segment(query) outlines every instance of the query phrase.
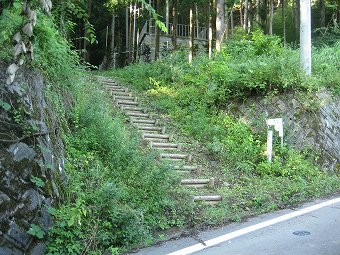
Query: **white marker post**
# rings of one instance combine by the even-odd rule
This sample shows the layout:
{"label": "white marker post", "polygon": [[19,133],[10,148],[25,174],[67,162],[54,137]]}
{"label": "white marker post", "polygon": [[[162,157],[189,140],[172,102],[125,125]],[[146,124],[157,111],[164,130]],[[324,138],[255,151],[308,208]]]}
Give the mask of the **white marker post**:
{"label": "white marker post", "polygon": [[272,162],[273,146],[273,131],[271,128],[273,127],[275,131],[279,132],[279,136],[281,139],[281,146],[283,147],[284,136],[283,123],[283,119],[281,118],[277,118],[273,119],[268,119],[266,122],[268,130],[267,141],[267,152],[266,152],[268,159],[269,162]]}

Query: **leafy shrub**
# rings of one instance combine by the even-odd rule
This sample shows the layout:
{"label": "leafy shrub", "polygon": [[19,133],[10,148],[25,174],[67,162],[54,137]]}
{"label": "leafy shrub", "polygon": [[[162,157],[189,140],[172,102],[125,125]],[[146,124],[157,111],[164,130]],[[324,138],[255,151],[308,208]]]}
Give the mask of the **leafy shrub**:
{"label": "leafy shrub", "polygon": [[257,213],[272,210],[338,189],[340,184],[338,179],[323,172],[302,154],[290,148],[286,148],[276,155],[274,163],[269,163],[265,157],[266,137],[255,134],[246,119],[236,118],[226,111],[234,100],[246,100],[249,95],[264,95],[292,90],[303,92],[315,91],[322,87],[339,88],[340,80],[336,72],[339,63],[338,46],[314,49],[314,77],[306,77],[300,68],[298,51],[288,47],[284,49],[279,38],[266,36],[256,31],[250,40],[242,34],[237,35],[239,40],[231,40],[226,43],[222,52],[211,59],[204,55],[197,55],[191,66],[187,62],[186,55],[181,51],[174,53],[167,58],[150,64],[135,64],[124,69],[111,71],[106,73],[129,83],[149,98],[150,106],[171,117],[183,134],[195,138],[205,145],[213,158],[222,163],[221,171],[212,170],[221,182],[218,192],[224,195],[225,199],[218,208],[207,209],[205,217],[200,218],[215,224],[227,219],[240,220],[242,216],[248,215],[250,210]]}
{"label": "leafy shrub", "polygon": [[[136,135],[124,127],[123,120],[118,116],[112,117],[110,101],[100,89],[93,84],[89,85],[82,84],[74,88],[76,102],[72,117],[71,134],[66,135],[68,158],[66,170],[69,182],[65,189],[66,202],[56,213],[56,224],[50,232],[48,250],[50,254],[77,254],[87,248],[93,255],[115,248],[122,248],[146,242],[152,239],[152,232],[157,229],[167,228],[174,225],[183,224],[186,214],[180,215],[176,213],[179,203],[185,202],[180,199],[176,201],[172,198],[179,192],[173,188],[177,182],[174,176],[167,168],[156,161],[155,156],[148,156],[139,150],[139,141]],[[181,210],[186,210],[183,204]],[[61,246],[58,242],[62,242]]]}

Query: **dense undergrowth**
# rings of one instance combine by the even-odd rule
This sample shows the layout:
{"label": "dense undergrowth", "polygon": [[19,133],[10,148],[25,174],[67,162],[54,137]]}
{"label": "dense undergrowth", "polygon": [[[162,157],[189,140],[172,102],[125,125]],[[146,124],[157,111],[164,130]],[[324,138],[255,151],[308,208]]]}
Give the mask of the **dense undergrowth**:
{"label": "dense undergrowth", "polygon": [[292,90],[307,93],[326,87],[336,93],[340,92],[340,43],[336,44],[332,47],[313,49],[313,77],[305,77],[299,66],[299,51],[281,46],[280,38],[265,36],[256,31],[251,39],[239,38],[227,42],[221,53],[210,59],[204,54],[196,56],[191,66],[187,62],[186,52],[178,52],[160,61],[149,64],[136,64],[123,69],[104,73],[128,83],[152,102],[149,106],[170,117],[183,134],[196,139],[206,146],[214,158],[219,160],[222,166],[219,172],[213,172],[221,181],[219,191],[225,198],[220,207],[210,209],[204,217],[211,223],[218,223],[229,220],[239,220],[245,215],[267,211],[293,204],[337,190],[340,186],[338,177],[329,175],[319,169],[308,155],[287,146],[277,151],[274,163],[268,163],[265,154],[265,135],[252,132],[252,127],[241,119],[236,118],[225,110],[233,100],[247,100],[247,96],[256,95],[266,96]]}
{"label": "dense undergrowth", "polygon": [[[259,33],[255,33],[252,41],[240,38],[228,43],[221,54],[210,60],[204,55],[197,56],[192,66],[188,65],[185,52],[179,52],[162,61],[146,65],[135,65],[111,74],[128,82],[154,100],[155,107],[161,112],[169,114],[183,133],[200,141],[208,148],[211,154],[222,162],[223,168],[216,174],[223,183],[217,191],[224,196],[224,200],[219,206],[200,211],[185,199],[183,191],[177,189],[177,180],[164,165],[160,164],[150,152],[141,150],[135,131],[125,128],[124,119],[111,108],[109,99],[97,84],[86,78],[78,57],[58,32],[52,19],[38,13],[38,21],[34,31],[35,61],[27,64],[44,72],[48,86],[46,93],[58,112],[66,149],[66,181],[63,190],[64,201],[55,209],[50,209],[56,222],[48,234],[47,254],[116,254],[134,245],[151,243],[153,231],[172,227],[208,223],[215,224],[230,220],[240,220],[242,216],[266,211],[291,204],[335,190],[339,187],[338,179],[323,173],[301,154],[291,149],[280,151],[286,160],[283,164],[279,159],[272,164],[266,163],[263,153],[264,149],[263,137],[253,134],[249,125],[222,112],[223,106],[233,99],[245,98],[252,94],[265,94],[289,89],[316,90],[322,85],[339,92],[339,43],[331,48],[315,49],[314,59],[318,64],[314,66],[315,78],[308,78],[302,75],[299,68],[297,51],[282,48],[278,38],[263,36]],[[9,63],[11,52],[11,36],[19,29],[22,22],[21,5],[15,0],[14,7],[4,11],[0,17],[0,59]]]}
{"label": "dense undergrowth", "polygon": [[[61,186],[63,201],[48,210],[54,215],[54,226],[49,230],[46,254],[117,254],[135,245],[152,243],[154,231],[176,226],[183,226],[186,218],[192,211],[191,206],[174,183],[178,181],[175,176],[171,175],[167,166],[161,164],[156,158],[157,156],[141,148],[136,130],[125,128],[123,117],[113,110],[111,102],[105,91],[87,77],[78,57],[67,42],[59,33],[52,19],[38,13],[38,21],[34,30],[33,45],[34,43],[35,60],[25,64],[43,72],[46,79],[46,95],[56,109],[66,150],[65,167],[66,182]],[[1,45],[0,59],[6,63],[11,62],[11,36],[20,29],[21,19],[21,4],[16,1],[11,9],[5,9],[0,17]]]}

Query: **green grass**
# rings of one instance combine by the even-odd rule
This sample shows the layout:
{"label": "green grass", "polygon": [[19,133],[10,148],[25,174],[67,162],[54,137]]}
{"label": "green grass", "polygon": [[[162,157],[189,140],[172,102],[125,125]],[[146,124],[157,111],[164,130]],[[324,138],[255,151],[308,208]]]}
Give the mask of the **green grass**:
{"label": "green grass", "polygon": [[[24,63],[33,70],[38,70],[44,74],[45,86],[45,95],[55,110],[57,121],[60,125],[60,131],[65,147],[65,183],[58,183],[62,199],[54,202],[53,207],[48,209],[54,219],[54,225],[47,233],[47,243],[46,254],[117,254],[137,245],[146,245],[152,243],[154,233],[175,226],[185,226],[186,219],[192,217],[194,212],[192,204],[188,202],[189,196],[177,186],[178,180],[166,164],[160,163],[156,154],[141,146],[136,130],[127,128],[123,117],[113,109],[111,100],[98,84],[87,78],[78,56],[71,48],[67,41],[60,35],[51,17],[47,17],[38,12],[38,21],[35,27],[33,41],[35,56],[35,61]],[[11,9],[5,9],[0,18],[0,60],[8,63],[11,59],[11,39],[13,34],[21,28],[21,3],[16,1]]]}
{"label": "green grass", "polygon": [[[200,142],[207,150],[209,157],[219,163],[219,168],[207,170],[220,181],[215,192],[224,195],[224,200],[218,207],[209,209],[194,220],[198,223],[218,224],[232,220],[240,220],[243,216],[265,212],[295,204],[338,190],[340,186],[339,177],[328,175],[312,162],[307,155],[288,147],[278,151],[273,163],[268,163],[264,154],[266,138],[263,134],[254,133],[252,127],[241,118],[236,118],[226,110],[225,104],[231,106],[233,101],[244,100],[253,95],[265,95],[276,94],[294,90],[304,94],[312,93],[324,87],[337,93],[340,84],[339,69],[339,58],[340,43],[330,47],[314,49],[314,77],[306,77],[299,68],[299,52],[289,48],[283,48],[278,38],[266,36],[256,32],[250,40],[244,38],[229,41],[224,47],[222,53],[210,59],[205,55],[197,55],[191,66],[187,62],[186,52],[178,52],[161,61],[148,64],[135,64],[123,69],[104,72],[103,74],[116,78],[140,93],[150,108],[171,119],[175,126],[181,134]],[[281,158],[285,159],[282,163]]]}

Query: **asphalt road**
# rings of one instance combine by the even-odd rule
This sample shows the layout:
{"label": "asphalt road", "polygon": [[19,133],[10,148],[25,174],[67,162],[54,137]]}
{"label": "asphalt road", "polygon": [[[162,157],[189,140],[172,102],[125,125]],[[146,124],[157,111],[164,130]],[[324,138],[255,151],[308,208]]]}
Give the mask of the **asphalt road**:
{"label": "asphalt road", "polygon": [[200,233],[195,238],[191,237],[173,241],[166,242],[160,245],[147,248],[132,254],[143,255],[184,255],[188,254],[203,255],[312,255],[340,255],[340,198],[336,198],[329,202],[331,200],[319,200],[302,206],[293,210],[288,209],[259,216],[242,223],[234,223],[215,230]]}

